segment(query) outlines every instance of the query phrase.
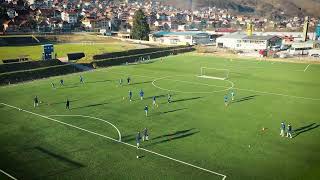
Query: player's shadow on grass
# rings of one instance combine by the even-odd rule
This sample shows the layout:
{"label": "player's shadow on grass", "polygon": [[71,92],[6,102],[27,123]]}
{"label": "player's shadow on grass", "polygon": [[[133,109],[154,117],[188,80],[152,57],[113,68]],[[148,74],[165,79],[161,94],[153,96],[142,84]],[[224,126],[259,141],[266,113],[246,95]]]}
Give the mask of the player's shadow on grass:
{"label": "player's shadow on grass", "polygon": [[294,136],[293,136],[294,138],[301,134],[317,128],[320,126],[319,123],[317,126],[316,123],[312,123],[312,124],[298,128],[294,130]]}
{"label": "player's shadow on grass", "polygon": [[109,104],[109,102],[104,102],[106,103],[99,103],[87,105],[73,108],[70,109],[79,109],[93,107],[104,105]]}
{"label": "player's shadow on grass", "polygon": [[84,82],[84,84],[91,84],[100,83],[107,82],[111,82],[111,80],[99,80],[97,81],[92,81]]}
{"label": "player's shadow on grass", "polygon": [[[58,102],[50,103],[50,105],[64,104],[67,102],[65,101],[62,101]],[[70,100],[70,102],[75,102],[80,100],[78,99],[74,100]]]}
{"label": "player's shadow on grass", "polygon": [[[170,141],[177,140],[183,138],[185,138],[191,136],[200,132],[201,131],[195,131],[195,129],[194,128],[185,130],[179,131],[177,131],[171,134],[167,134],[155,137],[155,138],[150,139],[155,142],[153,142],[144,146],[145,147],[152,146],[158,144],[165,143]],[[157,141],[154,140],[159,140]]]}
{"label": "player's shadow on grass", "polygon": [[58,160],[69,164],[75,167],[82,168],[80,167],[84,167],[86,166],[78,162],[72,160],[66,157],[53,152],[48,150],[49,149],[46,149],[38,146],[36,147],[35,148],[35,149],[54,158]]}
{"label": "player's shadow on grass", "polygon": [[180,111],[182,111],[187,109],[189,108],[178,108],[180,109],[175,109],[162,112],[157,112],[153,114],[149,115],[152,116],[157,116],[166,114],[175,112]]}
{"label": "player's shadow on grass", "polygon": [[57,89],[67,89],[76,88],[80,86],[78,84],[74,85],[75,84],[69,84],[71,85],[66,85],[57,87]]}
{"label": "player's shadow on grass", "polygon": [[180,111],[187,109],[189,108],[180,108],[178,109],[170,110],[168,111],[160,112],[160,114],[166,114],[175,112]]}
{"label": "player's shadow on grass", "polygon": [[136,85],[143,84],[152,83],[154,81],[145,81],[143,82],[139,82],[131,83],[128,85]]}
{"label": "player's shadow on grass", "polygon": [[136,139],[136,135],[138,134],[128,134],[130,135],[125,135],[121,137],[121,140],[124,142],[128,142],[132,141]]}
{"label": "player's shadow on grass", "polygon": [[152,138],[152,140],[154,140],[167,137],[178,135],[184,134],[194,130],[196,128],[192,128],[190,129],[184,130],[173,132],[175,133],[167,134],[163,135]]}
{"label": "player's shadow on grass", "polygon": [[[165,94],[161,95],[158,95],[154,97],[158,98],[167,97],[167,95]],[[144,98],[145,99],[152,99],[154,96],[152,96]]]}
{"label": "player's shadow on grass", "polygon": [[251,100],[255,99],[255,97],[259,96],[257,95],[253,95],[249,96],[243,97],[239,99],[235,99],[235,100],[231,102],[233,103],[238,103]]}
{"label": "player's shadow on grass", "polygon": [[175,100],[172,101],[172,103],[181,102],[185,101],[196,100],[201,98],[203,97],[194,97],[190,98],[187,98]]}
{"label": "player's shadow on grass", "polygon": [[46,179],[46,177],[52,176],[56,176],[60,174],[68,173],[71,171],[76,170],[80,168],[86,167],[86,166],[80,163],[70,159],[64,156],[58,154],[42,147],[37,146],[35,149],[40,152],[49,156],[50,157],[55,159],[66,164],[68,164],[68,166],[63,166],[61,170],[54,170],[45,174],[46,175],[41,175],[37,177],[34,178],[36,179]]}

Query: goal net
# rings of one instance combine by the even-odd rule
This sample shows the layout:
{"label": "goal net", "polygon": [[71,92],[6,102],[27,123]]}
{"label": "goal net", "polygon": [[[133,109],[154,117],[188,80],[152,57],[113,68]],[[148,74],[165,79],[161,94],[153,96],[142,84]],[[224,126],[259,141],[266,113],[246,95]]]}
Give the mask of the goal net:
{"label": "goal net", "polygon": [[229,75],[229,70],[227,69],[207,68],[209,67],[201,67],[201,73],[198,77],[204,78],[215,79],[224,80],[228,79]]}

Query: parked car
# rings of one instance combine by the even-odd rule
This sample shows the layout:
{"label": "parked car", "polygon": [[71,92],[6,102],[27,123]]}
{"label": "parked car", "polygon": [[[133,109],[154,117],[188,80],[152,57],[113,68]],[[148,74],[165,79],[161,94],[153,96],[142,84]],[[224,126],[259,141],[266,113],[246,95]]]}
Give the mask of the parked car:
{"label": "parked car", "polygon": [[271,47],[271,50],[274,51],[280,51],[281,50],[281,46],[279,45],[277,46],[275,46]]}
{"label": "parked car", "polygon": [[319,57],[320,55],[320,49],[311,49],[313,50],[309,50],[309,56],[314,57]]}

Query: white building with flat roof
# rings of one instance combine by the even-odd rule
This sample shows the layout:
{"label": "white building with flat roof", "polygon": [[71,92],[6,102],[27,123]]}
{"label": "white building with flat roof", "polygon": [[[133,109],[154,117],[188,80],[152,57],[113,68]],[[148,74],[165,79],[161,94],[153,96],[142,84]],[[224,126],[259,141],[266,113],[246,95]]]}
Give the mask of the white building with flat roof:
{"label": "white building with flat roof", "polygon": [[274,46],[279,46],[282,44],[282,40],[280,37],[271,35],[263,36],[256,35],[248,36],[247,34],[239,32],[238,32],[227,35],[221,36],[216,39],[216,43],[217,47],[233,49],[238,50],[263,50],[268,49]]}
{"label": "white building with flat roof", "polygon": [[211,43],[209,34],[205,32],[195,31],[175,32],[167,32],[161,31],[149,35],[149,41],[154,42],[161,44],[172,45],[192,45],[205,44],[209,44]]}
{"label": "white building with flat roof", "polygon": [[236,49],[237,47],[237,41],[242,39],[243,38],[247,36],[246,34],[238,32],[230,34],[229,34],[219,37],[216,39],[216,43],[217,47],[233,49]]}

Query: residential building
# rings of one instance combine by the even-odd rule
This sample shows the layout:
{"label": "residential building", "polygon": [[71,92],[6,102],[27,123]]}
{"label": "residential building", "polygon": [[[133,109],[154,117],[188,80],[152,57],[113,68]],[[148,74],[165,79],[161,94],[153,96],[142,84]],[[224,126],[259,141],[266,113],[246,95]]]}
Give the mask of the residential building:
{"label": "residential building", "polygon": [[208,33],[202,32],[189,31],[183,32],[169,32],[161,31],[149,35],[149,41],[154,42],[161,43],[159,44],[174,45],[189,45],[206,44],[210,44],[210,36]]}
{"label": "residential building", "polygon": [[61,19],[64,21],[68,22],[69,24],[73,24],[77,23],[78,19],[78,15],[77,12],[73,11],[63,11],[61,14]]}

